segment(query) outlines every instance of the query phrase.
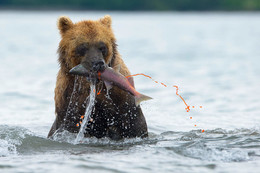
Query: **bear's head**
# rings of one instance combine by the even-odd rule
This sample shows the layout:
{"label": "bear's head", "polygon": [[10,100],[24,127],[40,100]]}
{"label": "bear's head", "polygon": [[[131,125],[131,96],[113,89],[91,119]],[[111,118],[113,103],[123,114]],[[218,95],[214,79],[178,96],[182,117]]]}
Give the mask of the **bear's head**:
{"label": "bear's head", "polygon": [[77,23],[73,23],[68,17],[60,17],[58,20],[58,26],[61,35],[61,39],[58,51],[59,55],[59,60],[61,67],[64,71],[68,72],[74,67],[78,65],[82,66],[90,73],[104,70],[111,62],[116,53],[116,40],[113,33],[111,26],[112,21],[110,16],[104,16],[104,17],[96,21],[89,20],[85,21],[81,21]]}

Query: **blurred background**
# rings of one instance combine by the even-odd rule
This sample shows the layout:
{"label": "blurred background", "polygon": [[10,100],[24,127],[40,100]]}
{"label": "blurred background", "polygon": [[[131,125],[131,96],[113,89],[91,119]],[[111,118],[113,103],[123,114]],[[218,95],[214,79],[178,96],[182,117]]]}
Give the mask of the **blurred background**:
{"label": "blurred background", "polygon": [[63,0],[26,0],[0,0],[0,7],[3,9],[46,9],[52,9],[87,10],[108,10],[131,11],[253,11],[260,10],[260,0],[130,0],[132,1],[124,0]]}

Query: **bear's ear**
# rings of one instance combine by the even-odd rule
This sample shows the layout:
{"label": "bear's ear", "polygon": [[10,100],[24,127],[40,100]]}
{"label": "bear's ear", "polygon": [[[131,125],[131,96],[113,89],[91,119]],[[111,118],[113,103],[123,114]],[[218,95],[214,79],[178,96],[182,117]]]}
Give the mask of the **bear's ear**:
{"label": "bear's ear", "polygon": [[73,22],[69,19],[71,18],[64,16],[60,16],[62,17],[59,17],[57,25],[58,25],[58,29],[59,29],[61,34],[63,34],[68,30],[73,27]]}
{"label": "bear's ear", "polygon": [[112,21],[111,17],[108,15],[107,15],[102,18],[100,20],[101,23],[109,28],[111,27]]}

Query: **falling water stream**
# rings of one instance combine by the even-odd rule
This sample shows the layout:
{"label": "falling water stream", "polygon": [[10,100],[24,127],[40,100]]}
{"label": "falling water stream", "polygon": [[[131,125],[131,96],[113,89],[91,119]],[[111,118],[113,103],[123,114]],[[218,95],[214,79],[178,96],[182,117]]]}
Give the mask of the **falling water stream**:
{"label": "falling water stream", "polygon": [[81,125],[79,133],[78,133],[76,138],[75,140],[75,144],[77,144],[81,142],[84,137],[84,133],[86,128],[87,122],[89,122],[91,113],[94,105],[95,97],[96,96],[95,92],[91,92],[95,90],[95,85],[96,84],[92,83],[90,85],[90,94],[87,98],[86,101],[87,99],[87,107],[86,109],[84,118]]}

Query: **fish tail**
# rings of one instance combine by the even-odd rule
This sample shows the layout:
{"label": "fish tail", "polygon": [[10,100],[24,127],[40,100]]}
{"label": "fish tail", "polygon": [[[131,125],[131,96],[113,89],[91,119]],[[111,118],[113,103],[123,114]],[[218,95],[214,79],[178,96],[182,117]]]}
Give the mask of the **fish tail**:
{"label": "fish tail", "polygon": [[146,101],[152,99],[152,98],[143,94],[138,94],[140,95],[135,96],[135,102],[136,106],[139,106],[142,101]]}

